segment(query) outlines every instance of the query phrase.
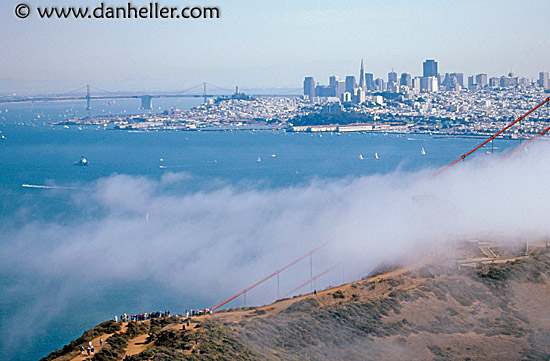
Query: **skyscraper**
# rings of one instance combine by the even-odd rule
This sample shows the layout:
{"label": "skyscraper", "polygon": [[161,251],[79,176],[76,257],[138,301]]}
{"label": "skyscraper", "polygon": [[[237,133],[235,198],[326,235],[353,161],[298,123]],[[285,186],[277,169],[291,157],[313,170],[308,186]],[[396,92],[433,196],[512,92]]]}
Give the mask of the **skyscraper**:
{"label": "skyscraper", "polygon": [[397,83],[397,73],[392,70],[392,71],[388,73],[388,83],[394,82]]}
{"label": "skyscraper", "polygon": [[313,77],[305,77],[304,84],[304,95],[309,97],[309,99],[312,99],[314,96],[315,98],[315,82]]}
{"label": "skyscraper", "polygon": [[423,64],[423,77],[437,77],[438,75],[438,65],[436,61],[434,60],[426,60]]}
{"label": "skyscraper", "polygon": [[346,88],[345,90],[353,95],[356,87],[356,81],[354,76],[346,76],[346,81],[345,79],[346,84]]}
{"label": "skyscraper", "polygon": [[549,73],[547,72],[540,72],[539,75],[538,85],[546,89],[550,88]]}
{"label": "skyscraper", "polygon": [[450,75],[451,77],[455,77],[458,83],[461,87],[464,87],[463,74],[464,73],[451,73]]}
{"label": "skyscraper", "polygon": [[488,86],[488,78],[487,74],[477,74],[476,77],[476,83],[477,83],[479,88],[484,88]]}
{"label": "skyscraper", "polygon": [[383,79],[381,78],[377,78],[375,81],[375,87],[376,91],[381,91],[382,93],[385,89],[385,83]]}
{"label": "skyscraper", "polygon": [[366,85],[367,90],[371,91],[374,90],[375,85],[374,84],[374,77],[372,73],[365,73],[365,77]]}
{"label": "skyscraper", "polygon": [[401,76],[400,82],[400,86],[406,86],[410,88],[412,88],[412,81],[411,74],[407,73],[402,73]]}
{"label": "skyscraper", "polygon": [[360,71],[359,84],[358,86],[362,88],[364,90],[366,90],[366,85],[364,68],[363,59],[361,59],[361,66]]}
{"label": "skyscraper", "polygon": [[329,79],[329,86],[334,87],[338,86],[337,85],[338,80],[339,82],[339,77],[337,76],[330,76]]}
{"label": "skyscraper", "polygon": [[470,90],[474,90],[478,89],[479,86],[476,81],[476,77],[472,75],[468,77],[468,89]]}

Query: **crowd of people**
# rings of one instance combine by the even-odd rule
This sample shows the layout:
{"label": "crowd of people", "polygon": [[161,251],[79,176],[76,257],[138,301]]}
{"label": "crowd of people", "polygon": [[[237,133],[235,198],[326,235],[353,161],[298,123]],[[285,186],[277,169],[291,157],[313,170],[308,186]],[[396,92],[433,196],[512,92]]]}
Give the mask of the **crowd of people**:
{"label": "crowd of people", "polygon": [[209,314],[211,315],[213,310],[206,308],[202,310],[196,309],[198,310],[193,309],[190,311],[186,310],[185,315],[187,316],[185,317],[196,316],[200,316]]}
{"label": "crowd of people", "polygon": [[166,310],[167,311],[161,312],[161,311],[146,313],[133,314],[129,315],[126,313],[122,314],[119,316],[115,315],[114,319],[116,323],[117,322],[141,321],[152,319],[155,319],[165,317],[170,317],[170,311]]}
{"label": "crowd of people", "polygon": [[[155,319],[165,317],[170,317],[171,315],[170,311],[167,310],[163,312],[160,311],[147,313],[132,314],[130,315],[126,313],[119,315],[121,316],[115,315],[114,318],[115,322],[143,321],[151,319]],[[207,308],[202,309],[193,309],[185,311],[185,317],[191,317],[212,314],[212,310]]]}

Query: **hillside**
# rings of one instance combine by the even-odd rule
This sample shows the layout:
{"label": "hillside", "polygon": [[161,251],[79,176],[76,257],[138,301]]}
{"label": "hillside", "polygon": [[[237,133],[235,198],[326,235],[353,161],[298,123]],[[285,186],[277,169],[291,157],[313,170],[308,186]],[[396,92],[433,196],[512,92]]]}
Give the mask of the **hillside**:
{"label": "hillside", "polygon": [[[411,271],[401,269],[317,293],[279,301],[267,306],[218,312],[213,315],[188,318],[174,317],[124,324],[122,328],[112,322],[102,323],[62,350],[51,354],[43,360],[121,360],[128,354],[127,360],[399,360],[550,360],[550,259],[546,254],[504,263],[485,265],[481,268],[458,271],[439,266],[427,266]],[[97,340],[102,332],[107,344],[92,357],[79,357],[78,347],[89,339]]]}

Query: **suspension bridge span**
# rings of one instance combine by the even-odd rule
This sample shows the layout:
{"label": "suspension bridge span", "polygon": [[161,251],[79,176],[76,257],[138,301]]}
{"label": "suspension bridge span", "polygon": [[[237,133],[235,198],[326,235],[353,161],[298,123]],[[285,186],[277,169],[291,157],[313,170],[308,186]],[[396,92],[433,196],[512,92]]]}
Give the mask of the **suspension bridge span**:
{"label": "suspension bridge span", "polygon": [[[205,104],[208,98],[216,98],[222,96],[229,96],[238,92],[237,87],[235,91],[204,82],[202,83],[181,91],[166,93],[148,93],[146,94],[134,92],[114,92],[86,85],[74,90],[65,93],[46,95],[17,97],[13,96],[0,98],[0,103],[48,102],[71,101],[86,100],[86,110],[91,110],[91,101],[103,100],[138,99],[141,101],[141,108],[146,110],[153,109],[152,99],[169,98],[202,98]],[[302,88],[294,88],[296,89],[285,90],[279,93],[265,94],[248,94],[252,96],[279,97],[297,96],[296,92],[301,93]]]}

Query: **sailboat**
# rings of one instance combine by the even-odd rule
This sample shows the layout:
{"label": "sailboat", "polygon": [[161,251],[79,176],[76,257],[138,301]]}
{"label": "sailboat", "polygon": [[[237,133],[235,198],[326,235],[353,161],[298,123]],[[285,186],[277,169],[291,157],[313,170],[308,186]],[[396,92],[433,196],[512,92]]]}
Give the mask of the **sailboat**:
{"label": "sailboat", "polygon": [[378,154],[376,151],[374,156],[377,161],[379,158]]}
{"label": "sailboat", "polygon": [[359,159],[361,160],[365,159],[364,158],[362,154],[359,154]]}
{"label": "sailboat", "polygon": [[260,156],[259,155],[256,161],[259,163],[262,161]]}
{"label": "sailboat", "polygon": [[426,152],[424,148],[422,146],[421,153],[422,155],[426,155]]}

